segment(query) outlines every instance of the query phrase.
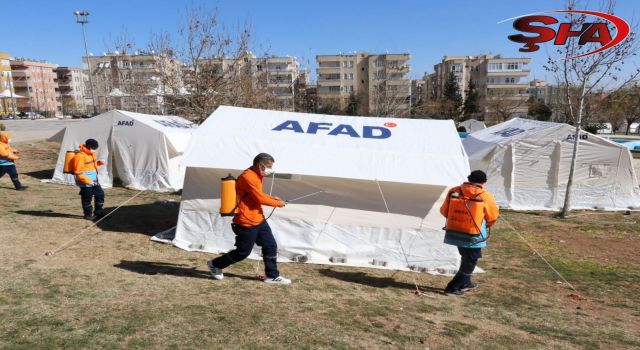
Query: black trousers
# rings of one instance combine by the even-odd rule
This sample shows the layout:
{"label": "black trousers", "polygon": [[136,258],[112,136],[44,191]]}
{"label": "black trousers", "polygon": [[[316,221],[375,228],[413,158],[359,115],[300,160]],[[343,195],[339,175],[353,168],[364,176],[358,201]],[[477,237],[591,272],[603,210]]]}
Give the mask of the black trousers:
{"label": "black trousers", "polygon": [[481,248],[467,248],[457,247],[461,256],[461,260],[460,267],[454,278],[450,281],[445,290],[446,292],[461,290],[471,283],[471,276],[477,264],[478,259],[482,257]]}
{"label": "black trousers", "polygon": [[279,272],[277,268],[277,244],[270,228],[266,220],[256,226],[248,227],[232,224],[232,229],[236,236],[235,243],[235,249],[217,258],[212,261],[213,266],[223,269],[230,265],[241,261],[245,259],[251,254],[254,244],[261,246],[262,250],[263,259],[265,267],[265,274],[267,278],[275,278],[279,276]]}
{"label": "black trousers", "polygon": [[18,175],[17,170],[14,164],[10,165],[0,166],[0,178],[6,174],[8,174],[16,189],[20,188],[22,186],[18,178]]}
{"label": "black trousers", "polygon": [[[91,215],[92,213],[96,215],[100,215],[104,214],[103,208],[104,204],[105,196],[104,192],[100,185],[97,185],[89,187],[80,187],[80,192],[81,200],[83,211],[85,215]],[[95,199],[95,211],[93,210],[92,203],[92,199]]]}

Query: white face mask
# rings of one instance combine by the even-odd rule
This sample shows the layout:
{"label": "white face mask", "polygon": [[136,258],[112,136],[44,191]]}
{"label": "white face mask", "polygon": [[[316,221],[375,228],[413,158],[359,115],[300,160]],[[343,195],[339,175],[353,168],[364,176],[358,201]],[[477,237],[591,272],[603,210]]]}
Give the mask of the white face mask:
{"label": "white face mask", "polygon": [[266,168],[265,166],[264,170],[261,171],[263,176],[268,176],[275,173],[275,170],[272,168]]}

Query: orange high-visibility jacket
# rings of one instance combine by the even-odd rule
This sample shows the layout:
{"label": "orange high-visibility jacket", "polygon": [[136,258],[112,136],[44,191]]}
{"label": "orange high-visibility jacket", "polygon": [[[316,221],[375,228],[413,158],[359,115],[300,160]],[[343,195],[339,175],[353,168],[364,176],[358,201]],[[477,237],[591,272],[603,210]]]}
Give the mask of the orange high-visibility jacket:
{"label": "orange high-visibility jacket", "polygon": [[71,161],[71,168],[74,172],[76,181],[85,184],[90,185],[94,183],[94,179],[97,180],[97,170],[99,165],[93,154],[89,148],[84,145],[80,145],[80,151],[76,153]]}
{"label": "orange high-visibility jacket", "polygon": [[19,157],[15,154],[17,150],[11,147],[8,142],[11,136],[10,133],[6,132],[1,132],[0,135],[0,157],[12,162],[13,161],[19,159]]}
{"label": "orange high-visibility jacket", "polygon": [[[448,219],[447,228],[455,231],[472,234],[481,234],[482,222],[485,221],[488,228],[494,225],[499,215],[499,209],[492,194],[479,185],[470,183],[465,183],[460,186],[452,188],[448,193],[446,198],[440,209],[440,213]],[[452,198],[452,194],[456,192],[460,194],[460,198],[464,197],[468,199],[465,204],[462,200],[460,208],[453,208],[451,201],[456,199]]]}
{"label": "orange high-visibility jacket", "polygon": [[236,182],[236,195],[239,202],[237,210],[233,220],[235,224],[248,227],[258,225],[265,220],[263,212],[262,205],[266,205],[275,207],[279,205],[280,201],[269,195],[263,193],[262,186],[263,178],[257,169],[252,167],[245,170],[238,178]]}

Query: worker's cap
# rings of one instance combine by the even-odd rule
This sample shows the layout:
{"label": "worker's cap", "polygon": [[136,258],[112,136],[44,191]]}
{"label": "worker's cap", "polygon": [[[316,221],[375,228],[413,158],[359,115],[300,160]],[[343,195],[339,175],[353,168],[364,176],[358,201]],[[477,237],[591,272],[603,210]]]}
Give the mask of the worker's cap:
{"label": "worker's cap", "polygon": [[484,183],[487,181],[487,177],[486,173],[480,170],[473,170],[468,177],[468,181],[470,182],[477,183]]}
{"label": "worker's cap", "polygon": [[90,149],[97,150],[99,146],[98,142],[94,139],[87,139],[85,142],[85,146]]}

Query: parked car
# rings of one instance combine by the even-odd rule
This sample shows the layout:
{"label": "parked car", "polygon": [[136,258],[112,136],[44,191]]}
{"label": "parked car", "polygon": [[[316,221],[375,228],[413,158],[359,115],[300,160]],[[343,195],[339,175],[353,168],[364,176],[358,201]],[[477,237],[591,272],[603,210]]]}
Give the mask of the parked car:
{"label": "parked car", "polygon": [[38,113],[34,112],[26,112],[24,117],[23,118],[35,120],[36,119],[40,119],[44,118],[44,116]]}

